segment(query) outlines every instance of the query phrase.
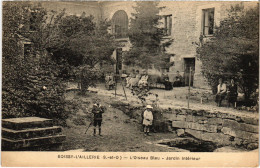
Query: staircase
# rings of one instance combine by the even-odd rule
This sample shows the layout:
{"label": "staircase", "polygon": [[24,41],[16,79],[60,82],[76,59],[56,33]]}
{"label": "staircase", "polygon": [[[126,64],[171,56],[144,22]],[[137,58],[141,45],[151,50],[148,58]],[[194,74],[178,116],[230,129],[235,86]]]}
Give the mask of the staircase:
{"label": "staircase", "polygon": [[62,131],[61,127],[57,126],[53,126],[53,123],[51,119],[42,118],[36,117],[25,117],[23,118],[18,118],[2,119],[2,149],[5,150],[19,150],[42,149],[45,147],[50,150],[47,146],[52,146],[56,147],[60,146],[62,142],[66,139],[66,135],[62,135]]}

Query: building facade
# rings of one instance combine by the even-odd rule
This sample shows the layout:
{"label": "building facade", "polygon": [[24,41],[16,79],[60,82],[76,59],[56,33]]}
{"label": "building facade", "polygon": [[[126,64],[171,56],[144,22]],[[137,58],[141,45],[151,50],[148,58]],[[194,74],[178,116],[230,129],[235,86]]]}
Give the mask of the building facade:
{"label": "building facade", "polygon": [[[201,61],[197,58],[196,49],[201,40],[207,40],[211,38],[216,28],[220,23],[220,21],[228,16],[228,10],[233,5],[239,4],[247,8],[253,7],[257,5],[257,2],[231,2],[199,1],[195,2],[175,1],[162,1],[158,3],[160,7],[165,7],[161,10],[160,15],[163,16],[162,25],[165,29],[165,39],[173,39],[174,41],[166,50],[167,53],[172,54],[170,61],[172,66],[164,71],[169,74],[170,81],[174,81],[177,70],[183,76],[185,85],[188,85],[189,73],[192,77],[191,85],[201,88],[207,87],[207,82],[201,73]],[[134,7],[136,3],[129,1],[104,1],[102,2],[44,2],[43,6],[51,10],[60,10],[66,7],[66,11],[71,14],[80,15],[84,12],[88,15],[93,15],[98,20],[106,19],[111,20],[112,24],[111,28],[109,29],[110,33],[114,34],[116,39],[120,42],[120,45],[116,51],[114,51],[113,56],[117,61],[121,62],[119,70],[127,70],[129,67],[122,65],[122,52],[130,50],[131,44],[127,36],[127,32],[131,24],[130,22],[131,14],[135,12]],[[149,73],[162,73],[151,69]]]}

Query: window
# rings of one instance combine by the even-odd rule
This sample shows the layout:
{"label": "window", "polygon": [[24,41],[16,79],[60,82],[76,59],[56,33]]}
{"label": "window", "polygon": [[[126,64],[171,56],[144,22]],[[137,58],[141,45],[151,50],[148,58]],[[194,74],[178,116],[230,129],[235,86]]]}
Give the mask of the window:
{"label": "window", "polygon": [[164,35],[166,36],[170,36],[171,35],[172,25],[172,15],[168,15],[164,16]]}
{"label": "window", "polygon": [[207,9],[203,9],[202,12],[203,10],[202,26],[202,34],[205,35],[213,35],[214,31],[214,8],[211,8]]}
{"label": "window", "polygon": [[114,34],[116,38],[123,38],[127,37],[128,29],[128,17],[125,11],[121,10],[117,11],[113,16],[112,21],[112,33]]}

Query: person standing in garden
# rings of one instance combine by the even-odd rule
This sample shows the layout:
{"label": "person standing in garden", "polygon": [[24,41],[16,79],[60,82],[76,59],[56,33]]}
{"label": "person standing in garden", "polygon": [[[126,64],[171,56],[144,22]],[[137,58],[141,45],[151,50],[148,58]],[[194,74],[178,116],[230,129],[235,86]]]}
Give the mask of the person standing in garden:
{"label": "person standing in garden", "polygon": [[143,117],[144,133],[149,136],[150,134],[149,135],[150,129],[151,124],[152,126],[153,120],[153,115],[152,111],[153,107],[151,105],[147,105],[146,108],[146,110],[144,112]]}
{"label": "person standing in garden", "polygon": [[99,135],[102,136],[101,133],[102,116],[103,112],[104,114],[105,109],[102,105],[101,107],[100,101],[101,100],[97,99],[95,100],[95,104],[93,104],[92,112],[94,115],[94,119],[93,123],[94,129],[93,136],[97,135],[96,134],[96,127],[98,126],[99,131]]}

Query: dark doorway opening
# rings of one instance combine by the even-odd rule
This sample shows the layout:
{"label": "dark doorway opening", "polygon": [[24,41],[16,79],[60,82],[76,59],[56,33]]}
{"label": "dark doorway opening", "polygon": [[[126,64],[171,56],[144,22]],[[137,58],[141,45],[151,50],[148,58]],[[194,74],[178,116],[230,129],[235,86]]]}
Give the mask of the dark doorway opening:
{"label": "dark doorway opening", "polygon": [[184,80],[185,86],[189,86],[189,81],[190,71],[191,73],[191,80],[190,85],[193,86],[194,77],[195,67],[195,58],[184,58]]}

